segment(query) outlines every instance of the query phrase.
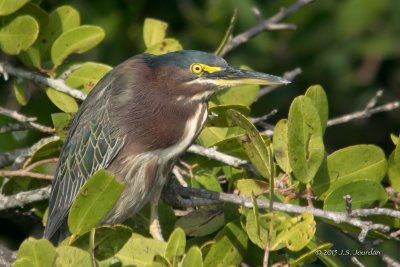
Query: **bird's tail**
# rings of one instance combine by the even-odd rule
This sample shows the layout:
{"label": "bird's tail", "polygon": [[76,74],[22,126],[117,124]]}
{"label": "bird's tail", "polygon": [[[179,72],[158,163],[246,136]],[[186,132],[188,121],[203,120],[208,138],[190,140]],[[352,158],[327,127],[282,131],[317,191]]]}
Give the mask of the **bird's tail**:
{"label": "bird's tail", "polygon": [[49,235],[45,228],[44,234],[44,238],[48,239],[51,243],[56,246],[61,242],[68,236],[70,235],[70,232],[69,232],[67,220],[64,220],[64,221],[61,225],[53,234]]}

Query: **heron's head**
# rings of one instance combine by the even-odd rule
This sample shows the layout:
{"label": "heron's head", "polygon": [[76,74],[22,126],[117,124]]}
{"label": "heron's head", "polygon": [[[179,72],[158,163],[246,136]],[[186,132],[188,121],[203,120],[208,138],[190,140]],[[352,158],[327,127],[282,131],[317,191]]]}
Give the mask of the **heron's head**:
{"label": "heron's head", "polygon": [[183,50],[181,51],[173,52],[157,56],[150,56],[145,60],[155,76],[155,81],[159,83],[164,83],[160,86],[167,88],[170,94],[175,96],[178,100],[201,101],[206,100],[216,91],[229,87],[252,84],[263,85],[286,84],[291,82],[276,76],[248,70],[234,68],[228,65],[224,59],[213,54],[209,53],[191,50]]}

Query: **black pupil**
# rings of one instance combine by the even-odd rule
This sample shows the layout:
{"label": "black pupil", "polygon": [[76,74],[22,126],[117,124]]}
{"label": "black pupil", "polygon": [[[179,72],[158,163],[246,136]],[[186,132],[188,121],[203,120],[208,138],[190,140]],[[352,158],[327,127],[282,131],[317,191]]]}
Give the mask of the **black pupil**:
{"label": "black pupil", "polygon": [[200,71],[200,67],[198,66],[196,66],[195,69],[196,71]]}

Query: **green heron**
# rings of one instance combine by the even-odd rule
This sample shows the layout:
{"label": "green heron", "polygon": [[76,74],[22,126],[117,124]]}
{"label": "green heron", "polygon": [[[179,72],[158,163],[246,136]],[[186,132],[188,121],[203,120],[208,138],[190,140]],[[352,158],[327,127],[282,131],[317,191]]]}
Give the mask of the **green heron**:
{"label": "green heron", "polygon": [[212,94],[222,89],[243,84],[255,84],[264,85],[289,83],[279,77],[252,71],[232,68],[221,58],[209,53],[188,50],[159,55],[141,54],[131,58],[116,67],[101,80],[90,93],[79,109],[73,120],[61,151],[50,198],[48,218],[44,236],[55,244],[61,241],[68,235],[67,217],[72,203],[79,189],[92,174],[101,168],[105,168],[126,185],[119,200],[101,224],[112,224],[121,223],[129,217],[137,212],[149,201],[151,205],[150,232],[154,238],[162,239],[159,226],[157,206],[161,191],[174,164],[179,156],[194,142],[201,130],[207,117],[207,101]]}

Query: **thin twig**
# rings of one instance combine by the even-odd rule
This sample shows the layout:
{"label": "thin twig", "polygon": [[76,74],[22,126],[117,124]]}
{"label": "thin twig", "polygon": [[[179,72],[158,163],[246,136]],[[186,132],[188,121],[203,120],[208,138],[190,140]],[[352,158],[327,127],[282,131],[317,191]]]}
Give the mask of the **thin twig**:
{"label": "thin twig", "polygon": [[[299,75],[302,73],[302,69],[299,67],[298,67],[294,69],[286,72],[282,75],[285,80],[292,81]],[[257,97],[258,99],[265,95],[270,93],[278,88],[279,88],[285,85],[282,84],[280,85],[272,85],[266,86],[261,88]]]}
{"label": "thin twig", "polygon": [[49,78],[37,73],[25,70],[21,68],[17,68],[12,66],[7,63],[0,61],[0,73],[4,75],[5,77],[9,74],[18,77],[26,79],[42,85],[48,86],[58,91],[68,94],[73,97],[77,99],[83,100],[86,98],[86,94],[76,89],[70,87],[66,85],[62,79],[53,79]]}
{"label": "thin twig", "polygon": [[183,175],[181,174],[181,170],[178,166],[174,166],[172,172],[175,176],[177,180],[180,184],[181,186],[185,187],[189,186],[188,185],[184,179]]}
{"label": "thin twig", "polygon": [[193,153],[207,157],[207,158],[216,160],[236,168],[243,168],[258,175],[258,173],[254,166],[247,161],[228,155],[218,151],[214,148],[205,148],[198,145],[193,145],[186,151]]}
{"label": "thin twig", "polygon": [[64,80],[66,80],[74,71],[78,70],[81,66],[81,64],[77,64],[72,66],[71,67],[62,73],[59,77],[59,79]]}
{"label": "thin twig", "polygon": [[[35,129],[45,133],[54,133],[56,129],[49,127],[45,126],[35,122],[38,119],[34,117],[28,117],[13,110],[6,109],[2,107],[0,107],[0,115],[3,115],[9,117],[18,121],[22,124],[26,126],[28,128]],[[7,126],[10,127],[9,123]],[[3,127],[5,126],[0,126]],[[20,130],[22,129],[21,127]],[[13,130],[16,131],[18,130]]]}
{"label": "thin twig", "polygon": [[51,180],[53,179],[53,175],[49,175],[41,173],[33,172],[22,169],[20,170],[0,170],[0,176],[9,177],[19,177],[17,176],[29,177],[38,179]]}
{"label": "thin twig", "polygon": [[273,110],[266,114],[262,116],[254,118],[251,118],[251,122],[254,124],[256,124],[260,122],[266,121],[267,120],[278,113],[278,110],[277,109],[273,109]]}
{"label": "thin twig", "polygon": [[[277,13],[269,19],[264,20],[257,25],[235,36],[229,40],[222,51],[221,56],[225,55],[242,44],[248,41],[260,33],[267,30],[275,30],[276,26],[279,22],[297,11],[304,6],[312,2],[312,0],[297,0],[294,4],[287,8],[283,8]],[[282,29],[279,26],[278,29]]]}
{"label": "thin twig", "polygon": [[33,172],[32,170],[37,167],[44,164],[52,163],[56,163],[58,160],[58,158],[50,158],[52,159],[47,159],[35,162],[28,166],[22,169],[16,170],[0,170],[0,176],[9,177],[23,176],[40,179],[51,180],[53,179],[53,175],[49,175],[41,173]]}
{"label": "thin twig", "polygon": [[334,125],[346,123],[353,120],[367,118],[374,114],[384,112],[391,111],[399,108],[400,106],[400,101],[396,101],[390,102],[380,106],[375,107],[378,100],[382,95],[383,94],[382,90],[378,90],[374,96],[369,100],[364,109],[353,113],[344,115],[333,119],[330,119],[327,124],[327,126],[332,126]]}

